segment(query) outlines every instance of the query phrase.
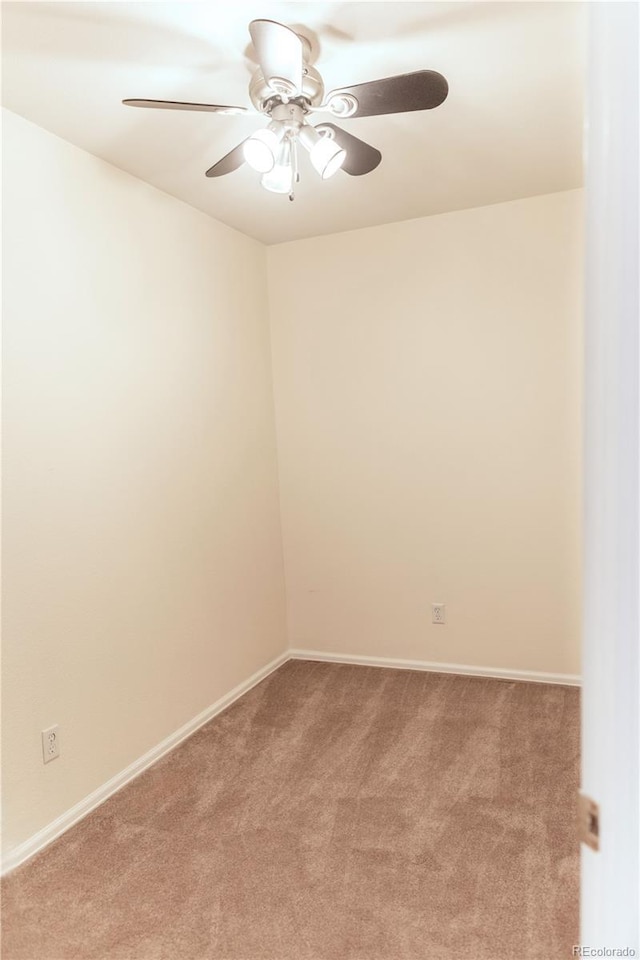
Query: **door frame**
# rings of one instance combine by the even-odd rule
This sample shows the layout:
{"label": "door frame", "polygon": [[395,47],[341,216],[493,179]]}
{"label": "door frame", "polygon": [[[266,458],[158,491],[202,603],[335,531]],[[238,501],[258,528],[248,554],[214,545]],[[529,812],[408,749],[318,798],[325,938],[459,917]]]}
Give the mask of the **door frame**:
{"label": "door frame", "polygon": [[639,95],[639,7],[637,2],[590,3],[586,115],[586,233],[584,430],[584,596],[582,726],[582,792],[599,804],[599,850],[581,845],[581,942],[583,947],[636,950],[629,956],[640,956],[638,908],[640,770],[638,652],[638,555],[640,418],[638,384],[640,380],[638,266]]}

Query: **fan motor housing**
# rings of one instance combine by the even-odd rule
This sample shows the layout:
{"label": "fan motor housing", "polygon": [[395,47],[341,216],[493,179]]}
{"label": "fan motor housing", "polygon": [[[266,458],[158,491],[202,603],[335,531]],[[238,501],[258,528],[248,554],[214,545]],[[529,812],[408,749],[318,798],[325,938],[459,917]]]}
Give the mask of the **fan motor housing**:
{"label": "fan motor housing", "polygon": [[[274,104],[285,102],[285,97],[279,93],[265,79],[262,72],[259,68],[253,75],[249,87],[250,99],[257,110],[264,113],[270,114]],[[318,71],[305,62],[303,72],[302,91],[295,98],[296,102],[302,101],[312,107],[317,107],[322,103],[324,95],[324,84]]]}

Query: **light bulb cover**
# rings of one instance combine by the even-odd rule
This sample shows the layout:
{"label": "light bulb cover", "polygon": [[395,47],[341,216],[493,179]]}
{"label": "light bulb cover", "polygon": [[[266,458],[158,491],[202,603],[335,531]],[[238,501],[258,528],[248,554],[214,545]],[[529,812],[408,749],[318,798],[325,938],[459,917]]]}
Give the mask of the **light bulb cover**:
{"label": "light bulb cover", "polygon": [[318,142],[312,149],[310,153],[311,163],[323,179],[327,179],[335,174],[343,164],[346,157],[346,151],[342,148],[331,138],[325,136],[320,138]]}
{"label": "light bulb cover", "polygon": [[337,144],[333,138],[327,135],[321,135],[309,124],[305,124],[299,132],[299,139],[302,144],[309,152],[312,165],[324,180],[336,173],[343,163],[346,157],[346,151]]}
{"label": "light bulb cover", "polygon": [[271,170],[263,175],[261,179],[261,185],[266,189],[272,192],[286,194],[291,192],[293,184],[293,169],[291,161],[291,143],[286,137],[280,145],[276,162]]}
{"label": "light bulb cover", "polygon": [[277,121],[272,121],[266,128],[258,130],[245,141],[243,151],[246,162],[258,172],[265,174],[272,170],[276,162],[277,151],[285,131],[283,124]]}

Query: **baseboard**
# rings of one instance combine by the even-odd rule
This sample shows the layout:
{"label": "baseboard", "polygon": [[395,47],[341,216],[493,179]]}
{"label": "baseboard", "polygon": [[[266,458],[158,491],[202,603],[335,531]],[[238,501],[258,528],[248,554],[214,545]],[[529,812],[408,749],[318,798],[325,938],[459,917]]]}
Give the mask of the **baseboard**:
{"label": "baseboard", "polygon": [[3,876],[43,849],[128,783],[194,733],[201,727],[229,706],[289,659],[289,652],[284,652],[233,689],[93,792],[23,843],[3,854],[1,872]]}
{"label": "baseboard", "polygon": [[576,686],[582,684],[579,675],[569,675],[403,659],[344,654],[302,649],[291,649],[273,660],[214,703],[104,784],[23,843],[4,854],[0,873],[5,875],[42,850],[132,780],[246,693],[289,659],[355,664],[369,666],[416,670],[520,681],[546,683]]}
{"label": "baseboard", "polygon": [[582,685],[580,675],[560,674],[504,668],[487,667],[404,659],[345,654],[301,649],[290,649],[288,657],[295,659],[341,663],[390,668],[435,672],[520,681],[576,686]]}

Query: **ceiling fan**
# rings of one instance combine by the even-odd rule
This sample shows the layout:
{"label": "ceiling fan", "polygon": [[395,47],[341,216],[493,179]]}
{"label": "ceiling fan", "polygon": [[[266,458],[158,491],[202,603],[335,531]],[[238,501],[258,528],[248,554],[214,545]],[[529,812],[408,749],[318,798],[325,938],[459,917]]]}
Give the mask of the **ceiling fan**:
{"label": "ceiling fan", "polygon": [[[448,81],[439,73],[428,69],[332,90],[326,95],[321,75],[309,62],[311,48],[308,40],[282,24],[269,20],[259,19],[250,22],[249,29],[259,65],[250,82],[249,95],[256,110],[270,118],[267,126],[256,131],[206,171],[206,177],[218,177],[234,171],[245,162],[261,175],[261,185],[272,192],[287,194],[293,201],[295,184],[299,181],[298,162],[298,147],[302,146],[310,155],[311,164],[324,180],[342,168],[353,177],[367,174],[377,167],[382,157],[380,151],[332,123],[310,124],[307,117],[323,111],[341,119],[382,115],[431,109],[441,104],[448,95]],[[249,113],[247,108],[212,104],[142,99],[127,99],[122,102],[129,106],[219,113],[233,115]]]}

